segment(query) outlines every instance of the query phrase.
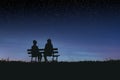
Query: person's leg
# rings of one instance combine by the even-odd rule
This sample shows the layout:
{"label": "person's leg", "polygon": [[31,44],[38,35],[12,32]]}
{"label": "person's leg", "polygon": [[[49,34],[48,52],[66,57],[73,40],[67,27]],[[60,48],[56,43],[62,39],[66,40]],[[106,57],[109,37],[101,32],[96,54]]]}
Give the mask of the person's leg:
{"label": "person's leg", "polygon": [[47,61],[47,57],[48,56],[44,55],[44,59],[46,63],[48,60]]}
{"label": "person's leg", "polygon": [[38,54],[38,56],[38,63],[40,58]]}
{"label": "person's leg", "polygon": [[42,56],[43,55],[38,55],[38,61],[41,62]]}

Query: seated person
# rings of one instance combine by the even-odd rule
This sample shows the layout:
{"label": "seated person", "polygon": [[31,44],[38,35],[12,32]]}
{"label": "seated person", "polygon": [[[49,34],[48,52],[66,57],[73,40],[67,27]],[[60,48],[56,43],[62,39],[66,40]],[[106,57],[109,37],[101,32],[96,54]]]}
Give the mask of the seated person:
{"label": "seated person", "polygon": [[35,40],[33,40],[33,46],[31,47],[31,51],[32,57],[38,57],[38,62],[40,60],[41,61],[42,56],[39,51],[39,49],[37,45],[37,41]]}
{"label": "seated person", "polygon": [[45,44],[44,54],[44,58],[46,62],[47,60],[47,56],[52,56],[53,54],[53,46],[51,42],[51,39],[48,39],[46,45]]}

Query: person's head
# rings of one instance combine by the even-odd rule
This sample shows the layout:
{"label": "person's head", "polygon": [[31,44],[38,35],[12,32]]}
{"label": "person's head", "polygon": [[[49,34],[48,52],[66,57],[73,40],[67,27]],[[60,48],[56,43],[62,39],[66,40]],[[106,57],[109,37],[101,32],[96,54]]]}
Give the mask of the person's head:
{"label": "person's head", "polygon": [[48,38],[47,43],[51,43],[51,39],[49,39]]}
{"label": "person's head", "polygon": [[37,43],[37,41],[35,40],[33,40],[33,44],[36,45]]}

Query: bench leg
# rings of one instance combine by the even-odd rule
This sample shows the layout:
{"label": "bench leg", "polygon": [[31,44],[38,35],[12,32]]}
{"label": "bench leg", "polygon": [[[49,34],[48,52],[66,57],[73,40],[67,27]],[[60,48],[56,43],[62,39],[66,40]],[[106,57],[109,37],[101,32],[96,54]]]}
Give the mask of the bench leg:
{"label": "bench leg", "polygon": [[56,61],[58,61],[58,57],[56,57]]}
{"label": "bench leg", "polygon": [[58,59],[58,56],[55,57],[57,58],[52,57],[52,61],[56,61],[57,63]]}
{"label": "bench leg", "polygon": [[52,57],[52,61],[54,61],[54,57]]}
{"label": "bench leg", "polygon": [[31,63],[33,61],[33,57],[31,57]]}

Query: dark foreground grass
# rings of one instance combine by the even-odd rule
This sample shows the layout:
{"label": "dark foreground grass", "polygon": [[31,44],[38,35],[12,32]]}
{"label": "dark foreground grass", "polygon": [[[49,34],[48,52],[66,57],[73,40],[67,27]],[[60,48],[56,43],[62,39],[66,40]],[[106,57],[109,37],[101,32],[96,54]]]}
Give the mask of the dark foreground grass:
{"label": "dark foreground grass", "polygon": [[63,80],[66,78],[68,79],[66,80],[70,79],[74,79],[73,80],[77,79],[81,80],[79,79],[84,80],[87,78],[91,79],[94,78],[97,80],[98,79],[104,80],[106,76],[108,78],[114,77],[115,80],[118,76],[119,78],[120,68],[120,60],[109,60],[107,61],[87,61],[71,62],[47,62],[49,63],[41,62],[43,63],[35,62],[31,62],[15,61],[0,61],[0,73],[2,73],[2,75],[10,75],[8,76],[15,78],[13,77],[18,77],[20,79],[25,79],[23,78],[27,77],[27,79],[40,80],[50,80],[54,79]]}
{"label": "dark foreground grass", "polygon": [[120,64],[120,60],[113,60],[99,61],[83,61],[69,62],[65,61],[57,62],[32,62],[18,61],[12,61],[0,60],[0,64],[2,65],[3,64],[7,64],[11,65],[12,64],[17,65],[15,64],[20,65],[24,64],[29,65],[27,64],[31,65],[35,65],[34,64],[38,65],[42,65],[41,66],[45,64],[45,65],[49,65],[50,66],[49,64],[56,65],[64,65],[62,66],[69,64],[74,65],[78,64],[76,65],[82,64],[86,64],[90,65],[91,64],[96,64],[94,65],[102,64],[100,65],[105,64],[105,65],[108,64],[106,65],[110,64],[111,65],[112,64],[113,65],[117,64],[118,66]]}
{"label": "dark foreground grass", "polygon": [[91,63],[92,64],[107,63],[111,63],[109,64],[113,63],[114,64],[115,63],[116,65],[116,63],[119,64],[120,64],[120,60],[113,60],[99,61],[74,61],[70,62],[66,61],[52,62],[33,62],[19,61],[10,61],[4,60],[0,60],[0,64],[82,64],[80,63],[84,64],[82,63],[89,64]]}

